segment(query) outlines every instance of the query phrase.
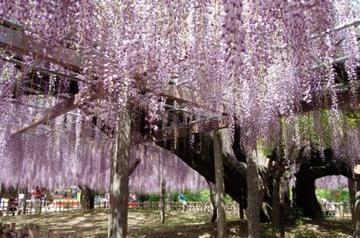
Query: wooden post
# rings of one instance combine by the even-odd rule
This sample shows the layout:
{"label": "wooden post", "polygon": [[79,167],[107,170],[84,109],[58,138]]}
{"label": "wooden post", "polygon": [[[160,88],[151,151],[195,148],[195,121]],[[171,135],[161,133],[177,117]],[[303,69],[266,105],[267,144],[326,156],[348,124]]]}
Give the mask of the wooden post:
{"label": "wooden post", "polygon": [[23,214],[25,215],[26,214],[27,204],[27,194],[25,194],[23,204]]}
{"label": "wooden post", "polygon": [[216,200],[214,193],[216,189],[214,185],[209,181],[207,180],[208,185],[210,194],[210,202],[212,210],[212,214],[210,222],[213,223],[215,223],[217,219],[217,215]]}
{"label": "wooden post", "polygon": [[243,220],[245,218],[244,215],[244,211],[243,207],[242,202],[240,202],[238,203],[239,207],[239,216],[240,220]]}
{"label": "wooden post", "polygon": [[33,204],[33,199],[31,199],[30,202],[29,214],[32,214]]}
{"label": "wooden post", "polygon": [[271,218],[272,224],[275,229],[276,233],[276,237],[282,238],[286,235],[284,233],[283,220],[283,208],[284,210],[283,203],[283,193],[282,184],[283,186],[282,179],[282,174],[279,170],[275,171],[274,179],[272,205],[272,211]]}
{"label": "wooden post", "polygon": [[165,223],[165,219],[166,203],[166,182],[164,176],[164,162],[163,153],[165,152],[161,152],[159,153],[158,154],[158,173],[159,177],[160,195],[159,209],[160,213],[160,221],[163,225]]}
{"label": "wooden post", "polygon": [[355,224],[355,228],[353,236],[355,238],[360,238],[360,165],[355,165],[353,169],[353,172],[356,185],[355,202],[353,214],[353,220]]}
{"label": "wooden post", "polygon": [[108,229],[108,238],[125,238],[127,235],[128,202],[129,193],[128,186],[128,182],[130,151],[130,145],[131,141],[130,137],[131,127],[131,117],[129,108],[127,106],[118,111],[115,132],[115,139],[113,147],[113,152],[111,160],[111,164],[110,197],[111,201],[109,222]]}
{"label": "wooden post", "polygon": [[355,196],[355,194],[356,190],[355,192],[356,187],[355,189],[355,184],[354,180],[349,178],[348,181],[349,197],[350,203],[351,215],[352,219],[354,217],[353,212],[354,212]]}
{"label": "wooden post", "polygon": [[225,190],[224,183],[224,175],[223,158],[221,142],[220,137],[220,133],[218,132],[214,132],[213,140],[214,140],[213,144],[215,168],[216,194],[217,221],[217,237],[220,238],[226,237],[226,224],[225,209],[224,194]]}
{"label": "wooden post", "polygon": [[165,217],[166,201],[166,191],[165,187],[166,183],[165,180],[162,174],[160,182],[161,191],[160,196],[160,220],[163,225],[165,222]]}
{"label": "wooden post", "polygon": [[259,182],[256,161],[257,155],[256,148],[248,154],[246,159],[247,161],[247,201],[248,201],[246,214],[247,218],[249,238],[261,238],[260,233],[261,235],[260,228],[261,228],[260,223],[260,206],[261,204],[259,200],[260,191],[259,190]]}

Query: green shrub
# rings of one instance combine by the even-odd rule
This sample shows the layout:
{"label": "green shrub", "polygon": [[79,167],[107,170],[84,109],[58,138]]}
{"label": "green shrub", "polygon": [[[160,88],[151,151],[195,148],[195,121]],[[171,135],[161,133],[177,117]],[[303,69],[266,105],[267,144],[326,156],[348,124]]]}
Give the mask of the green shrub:
{"label": "green shrub", "polygon": [[331,191],[327,189],[316,189],[316,196],[318,200],[323,199],[325,199],[329,201],[332,201]]}
{"label": "green shrub", "polygon": [[193,191],[195,192],[186,191],[185,190],[184,195],[187,201],[198,202],[202,202],[211,200],[210,199],[210,194],[209,190],[201,190],[199,191]]}
{"label": "green shrub", "polygon": [[155,193],[149,193],[147,194],[141,194],[137,195],[137,199],[142,202],[148,201],[151,202],[159,202],[160,200],[160,195]]}
{"label": "green shrub", "polygon": [[345,203],[349,202],[349,192],[348,188],[339,188],[335,190],[325,189],[321,188],[323,189],[316,189],[316,195],[319,201],[321,199],[326,199],[327,201],[338,202],[345,202]]}
{"label": "green shrub", "polygon": [[[205,190],[193,191],[185,190],[183,193],[187,202],[206,202],[210,201],[210,193],[209,189],[203,189]],[[147,201],[155,202],[159,202],[160,200],[160,194],[158,193],[148,193],[146,194],[139,194],[137,195],[137,199],[142,202]],[[179,192],[172,192],[166,194],[167,199],[168,199],[173,202],[177,202],[178,198]],[[229,196],[227,194],[225,197],[225,201],[226,203],[231,202],[234,200]]]}

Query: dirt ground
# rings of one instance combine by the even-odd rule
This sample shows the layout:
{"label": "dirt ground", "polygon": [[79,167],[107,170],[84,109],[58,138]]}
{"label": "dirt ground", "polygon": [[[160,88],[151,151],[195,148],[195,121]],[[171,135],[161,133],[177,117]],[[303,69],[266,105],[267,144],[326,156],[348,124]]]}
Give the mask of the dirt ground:
{"label": "dirt ground", "polygon": [[[168,237],[171,238],[183,237],[190,238],[205,238],[216,237],[216,225],[209,224],[209,214],[205,213],[185,212],[172,212],[167,215],[167,219],[165,224],[160,224],[159,214],[155,211],[138,211],[130,210],[128,222],[129,224],[129,237],[164,238]],[[48,213],[40,215],[32,215],[8,217],[0,217],[0,223],[8,223],[15,222],[17,227],[21,227],[30,224],[35,224],[39,225],[41,230],[45,232],[51,230],[59,237],[106,237],[107,229],[107,221],[108,215],[105,210],[96,210],[95,212],[83,214],[77,211],[57,213]],[[316,222],[305,220],[294,225],[286,227],[286,237],[300,238],[325,237],[333,238],[334,237],[351,237],[353,230],[353,225],[351,221],[333,221],[327,220]],[[239,221],[229,215],[228,230],[229,237],[247,237],[247,232],[246,221]],[[263,237],[274,237],[275,235],[268,224],[263,224]]]}

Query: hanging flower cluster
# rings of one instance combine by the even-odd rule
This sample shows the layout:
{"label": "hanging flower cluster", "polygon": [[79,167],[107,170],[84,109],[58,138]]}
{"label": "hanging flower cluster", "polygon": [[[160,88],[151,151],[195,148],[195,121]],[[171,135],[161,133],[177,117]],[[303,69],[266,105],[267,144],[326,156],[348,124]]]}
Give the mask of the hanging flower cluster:
{"label": "hanging flower cluster", "polygon": [[[35,42],[42,43],[44,53],[50,52],[57,47],[66,47],[78,52],[82,60],[81,79],[86,83],[79,83],[80,92],[90,92],[95,83],[101,82],[106,92],[106,97],[96,101],[89,101],[90,95],[83,95],[81,109],[109,111],[100,117],[111,128],[115,124],[117,108],[126,106],[129,102],[142,106],[148,113],[148,121],[155,123],[163,109],[166,100],[159,100],[158,95],[168,82],[178,83],[193,90],[202,102],[200,113],[207,109],[210,116],[215,112],[234,116],[244,129],[243,141],[249,148],[254,147],[258,137],[268,138],[279,130],[279,116],[292,115],[301,111],[303,103],[313,103],[325,90],[330,90],[334,113],[338,115],[334,63],[338,57],[346,57],[346,71],[351,82],[356,79],[356,70],[359,65],[359,55],[353,26],[339,30],[332,30],[338,25],[350,23],[358,14],[352,10],[351,1],[309,1],[265,0],[166,1],[128,0],[116,1],[74,0],[58,1],[38,0],[24,1],[0,1],[0,15],[9,20],[20,24],[25,33]],[[62,127],[75,130],[67,140],[65,135],[58,137],[46,136],[34,141],[27,135],[14,139],[15,144],[11,146],[5,143],[13,131],[32,119],[35,113],[15,109],[3,100],[0,108],[5,112],[12,111],[18,114],[9,114],[7,120],[2,121],[0,126],[2,159],[14,174],[4,171],[0,180],[9,182],[21,173],[27,173],[22,182],[29,181],[33,173],[48,175],[58,167],[60,172],[73,175],[64,177],[70,181],[77,181],[79,170],[91,174],[106,170],[109,156],[97,151],[97,142],[88,144],[81,138],[81,126],[84,122],[77,118],[70,127],[68,114],[57,120],[68,120]],[[18,71],[10,62],[0,61],[1,100],[12,96],[7,90],[13,88],[14,82],[25,80],[28,73],[25,68]],[[30,54],[28,62],[71,74],[68,70],[41,62]],[[52,105],[60,99],[60,94],[54,101],[50,85],[49,94],[37,96],[42,99],[47,96]],[[96,154],[92,162],[87,163],[85,154],[92,152]],[[28,103],[33,100],[24,96],[21,100],[17,97],[15,101]],[[51,184],[66,184],[56,180]],[[43,163],[43,167],[36,162],[36,158]],[[22,149],[14,148],[22,144]],[[55,160],[54,155],[62,159]]]}

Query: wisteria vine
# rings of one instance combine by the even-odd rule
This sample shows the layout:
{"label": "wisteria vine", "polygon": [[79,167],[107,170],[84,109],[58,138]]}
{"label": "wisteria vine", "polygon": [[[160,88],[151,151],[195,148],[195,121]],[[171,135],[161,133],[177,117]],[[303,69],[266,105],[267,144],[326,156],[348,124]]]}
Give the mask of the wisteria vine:
{"label": "wisteria vine", "polygon": [[[95,82],[103,82],[106,98],[92,102],[87,101],[86,94],[82,100],[82,107],[92,111],[108,111],[100,116],[110,126],[114,126],[116,109],[125,105],[129,99],[136,102],[148,112],[147,120],[153,125],[163,117],[165,100],[161,100],[156,96],[167,83],[181,83],[195,92],[204,102],[203,108],[211,108],[210,112],[229,115],[244,128],[243,141],[247,148],[254,147],[258,138],[273,139],[280,130],[279,116],[293,116],[302,110],[302,103],[312,103],[317,96],[325,91],[331,93],[333,120],[340,117],[337,101],[334,63],[338,57],[346,57],[346,71],[354,93],[356,92],[356,73],[359,66],[359,51],[356,39],[355,26],[333,32],[336,26],[350,22],[360,15],[350,1],[334,0],[317,1],[257,0],[171,1],[167,0],[107,1],[83,0],[79,1],[20,0],[0,2],[0,17],[17,23],[34,42],[41,42],[45,53],[56,47],[66,47],[77,51],[82,59],[82,71],[75,73],[56,65],[44,62],[31,55],[27,56],[29,64],[38,65],[79,77],[82,81],[79,85],[80,92],[85,92]],[[30,72],[31,68],[16,69],[13,64],[0,59],[0,79],[2,120],[0,126],[1,141],[0,145],[0,183],[25,185],[31,183],[44,183],[48,186],[70,185],[77,182],[104,188],[108,182],[107,172],[112,142],[97,133],[94,140],[87,138],[86,120],[72,118],[68,115],[57,118],[48,132],[43,128],[36,130],[40,136],[24,135],[20,138],[10,138],[11,133],[25,124],[38,113],[34,110],[16,105],[20,103],[40,105],[47,100],[53,105],[65,95],[52,95],[50,86],[48,95],[30,96],[23,95],[20,88],[19,96],[11,100],[11,88]],[[149,90],[145,93],[139,90],[139,82]],[[10,52],[0,51],[2,56],[7,57]],[[337,137],[337,129],[333,128],[333,137]],[[321,63],[324,67],[317,69]]]}

